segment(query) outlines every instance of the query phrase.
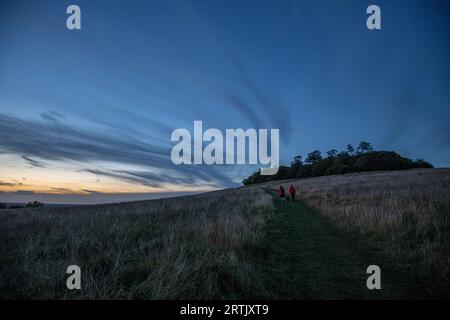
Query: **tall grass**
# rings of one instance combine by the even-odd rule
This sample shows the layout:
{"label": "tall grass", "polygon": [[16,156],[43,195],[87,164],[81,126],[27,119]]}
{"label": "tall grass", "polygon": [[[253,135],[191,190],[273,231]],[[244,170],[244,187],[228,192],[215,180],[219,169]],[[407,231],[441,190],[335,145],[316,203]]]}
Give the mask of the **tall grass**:
{"label": "tall grass", "polygon": [[[13,298],[64,299],[69,298],[89,299],[115,298],[122,299],[137,298],[160,299],[209,298],[237,298],[235,294],[264,290],[259,275],[252,264],[251,249],[257,241],[264,223],[264,213],[272,209],[272,198],[261,189],[250,189],[244,190],[229,190],[187,197],[109,205],[39,209],[5,210],[0,213],[0,298]],[[82,290],[69,291],[66,287],[66,267],[73,264],[80,266],[82,273]]]}
{"label": "tall grass", "polygon": [[[272,198],[264,189],[294,182],[298,190],[298,197],[345,233],[352,235],[371,250],[366,254],[386,257],[396,269],[416,277],[408,277],[423,282],[426,297],[450,296],[450,169],[420,169],[407,171],[363,173],[285,181],[178,198],[107,205],[8,210],[0,210],[0,298],[75,299],[129,299],[136,298],[159,299],[185,299],[270,297],[259,263],[263,263],[264,254],[260,250],[269,217],[274,213]],[[82,273],[82,290],[69,291],[66,287],[66,268],[73,264],[80,266]]]}
{"label": "tall grass", "polygon": [[[308,205],[324,215],[341,230],[356,235],[372,249],[391,259],[399,269],[414,275],[426,284],[427,295],[439,297],[450,295],[450,169],[415,169],[404,171],[363,173],[303,179],[295,182],[299,198],[305,201]],[[285,182],[286,187],[290,184]]]}

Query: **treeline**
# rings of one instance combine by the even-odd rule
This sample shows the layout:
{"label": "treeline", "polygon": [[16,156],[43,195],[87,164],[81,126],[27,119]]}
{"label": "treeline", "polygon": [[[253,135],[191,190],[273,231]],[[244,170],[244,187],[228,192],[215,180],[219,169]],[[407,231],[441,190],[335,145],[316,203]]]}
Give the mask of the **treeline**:
{"label": "treeline", "polygon": [[395,152],[389,151],[374,151],[372,145],[362,140],[356,149],[350,144],[348,144],[345,151],[339,152],[334,149],[328,151],[324,157],[318,149],[309,153],[303,161],[302,156],[296,156],[289,166],[280,166],[277,174],[270,176],[262,176],[258,171],[242,181],[244,185],[248,185],[253,184],[276,180],[287,179],[313,177],[366,171],[387,170],[402,170],[416,168],[434,168],[431,164],[423,160],[412,160],[401,156]]}
{"label": "treeline", "polygon": [[29,201],[25,206],[21,205],[12,205],[8,207],[5,203],[0,203],[0,209],[11,209],[30,208],[43,208],[44,206],[44,204],[40,202],[36,201]]}

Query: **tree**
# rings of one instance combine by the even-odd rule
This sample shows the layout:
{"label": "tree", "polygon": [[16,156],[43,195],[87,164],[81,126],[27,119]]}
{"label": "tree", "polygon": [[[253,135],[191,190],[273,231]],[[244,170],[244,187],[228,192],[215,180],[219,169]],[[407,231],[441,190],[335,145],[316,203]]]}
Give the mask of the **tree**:
{"label": "tree", "polygon": [[31,201],[27,203],[25,207],[28,208],[43,208],[44,206],[44,204],[40,202],[36,201],[31,202]]}
{"label": "tree", "polygon": [[4,203],[0,203],[0,209],[7,209],[8,208],[6,204]]}
{"label": "tree", "polygon": [[323,159],[320,151],[318,150],[316,150],[309,153],[308,154],[306,159],[305,160],[306,163],[311,164],[313,165],[318,163],[319,161]]}
{"label": "tree", "polygon": [[347,152],[349,155],[353,155],[355,154],[355,150],[353,146],[351,146],[353,145],[349,143],[346,147]]}
{"label": "tree", "polygon": [[296,156],[293,161],[292,161],[288,170],[284,178],[285,179],[291,179],[296,178],[298,170],[303,166],[302,157],[303,156]]}
{"label": "tree", "polygon": [[338,153],[336,149],[332,149],[328,151],[327,150],[327,154],[328,158],[334,158],[337,154]]}
{"label": "tree", "polygon": [[295,156],[293,161],[291,162],[291,166],[301,166],[302,164],[302,156]]}
{"label": "tree", "polygon": [[415,167],[420,168],[433,168],[433,165],[421,159],[418,159],[414,161]]}
{"label": "tree", "polygon": [[297,178],[303,178],[310,177],[311,175],[312,167],[314,166],[310,165],[304,165],[300,167],[300,168],[297,172]]}
{"label": "tree", "polygon": [[371,144],[369,142],[361,141],[357,149],[357,153],[359,154],[370,153],[368,152],[373,152],[373,148]]}
{"label": "tree", "polygon": [[281,166],[278,173],[272,176],[261,176],[259,172],[254,173],[246,179],[243,180],[244,185],[248,185],[276,180],[297,178],[301,179],[311,177],[368,171],[383,170],[402,170],[416,168],[433,168],[432,164],[420,159],[414,161],[403,157],[395,152],[389,151],[374,151],[370,143],[363,141],[359,144],[356,152],[351,144],[347,144],[347,151],[337,153],[334,148],[327,152],[327,157],[323,159],[319,149],[309,153],[303,162],[301,156],[296,156],[289,167]]}

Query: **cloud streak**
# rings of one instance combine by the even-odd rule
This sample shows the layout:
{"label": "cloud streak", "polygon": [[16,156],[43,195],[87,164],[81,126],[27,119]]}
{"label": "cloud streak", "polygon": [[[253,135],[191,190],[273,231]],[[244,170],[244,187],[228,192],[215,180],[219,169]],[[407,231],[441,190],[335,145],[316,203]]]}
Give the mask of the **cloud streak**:
{"label": "cloud streak", "polygon": [[[159,187],[165,183],[170,184],[197,185],[230,186],[234,185],[230,178],[220,172],[218,167],[210,166],[177,166],[172,163],[170,157],[171,148],[148,143],[135,137],[104,134],[75,129],[60,122],[50,121],[45,122],[25,120],[10,116],[0,114],[0,148],[9,153],[21,154],[23,159],[34,167],[44,167],[42,163],[33,158],[38,158],[43,160],[60,161],[72,160],[86,163],[87,167],[80,170],[99,175],[108,176],[130,182],[139,183],[146,186]],[[149,167],[148,171],[141,172],[131,171],[102,171],[89,168],[89,161],[105,161]],[[157,170],[158,174],[152,173]]]}
{"label": "cloud streak", "polygon": [[15,183],[0,181],[0,186],[5,186],[10,187],[14,186],[21,185],[20,183]]}
{"label": "cloud streak", "polygon": [[46,166],[42,163],[36,160],[35,160],[28,156],[24,155],[22,155],[22,158],[29,164],[33,167],[40,167],[42,168]]}

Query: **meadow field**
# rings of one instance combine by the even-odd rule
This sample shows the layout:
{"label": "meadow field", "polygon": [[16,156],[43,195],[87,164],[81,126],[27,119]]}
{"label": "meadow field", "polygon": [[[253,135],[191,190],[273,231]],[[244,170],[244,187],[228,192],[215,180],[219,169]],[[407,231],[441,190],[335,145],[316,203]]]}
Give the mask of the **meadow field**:
{"label": "meadow field", "polygon": [[[59,298],[96,299],[128,299],[133,298],[162,299],[238,297],[242,290],[258,290],[260,285],[258,276],[254,274],[251,257],[246,254],[256,240],[264,222],[264,215],[272,206],[272,197],[261,189],[229,190],[179,198],[106,205],[36,209],[5,210],[0,213],[0,298],[28,298],[51,299]],[[73,264],[78,265],[82,270],[83,290],[68,291],[66,287],[66,267]]]}
{"label": "meadow field", "polygon": [[[372,172],[310,178],[294,182],[301,200],[326,218],[343,233],[354,235],[368,250],[389,258],[391,263],[400,270],[416,277],[411,277],[411,281],[422,281],[420,288],[426,291],[424,295],[437,297],[450,296],[450,169],[412,169],[414,170]],[[291,183],[283,182],[284,187],[288,187]],[[272,186],[279,186],[278,182]]]}
{"label": "meadow field", "polygon": [[[274,182],[177,198],[92,206],[52,207],[37,209],[8,209],[0,211],[0,299],[235,299],[242,298],[311,299],[370,298],[365,287],[365,271],[358,266],[370,261],[379,261],[390,270],[400,271],[402,284],[396,290],[401,293],[381,297],[403,298],[407,297],[434,298],[449,297],[450,287],[450,169],[416,169],[402,171],[362,173]],[[298,190],[297,203],[280,203],[273,190],[281,184],[288,186],[293,182]],[[73,264],[80,266],[82,273],[82,290],[66,289],[66,267]],[[416,295],[402,292],[403,284],[412,281]],[[351,278],[348,273],[354,274],[359,287],[353,291],[354,283],[346,287],[346,280]],[[395,277],[390,276],[388,282],[395,286]],[[344,264],[357,264],[358,269]]]}

